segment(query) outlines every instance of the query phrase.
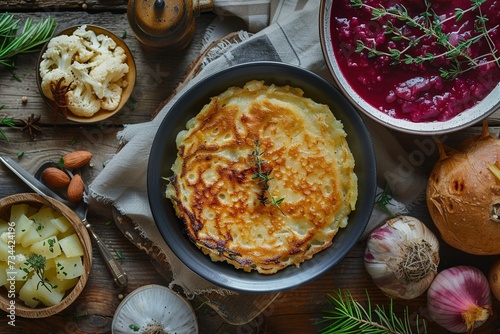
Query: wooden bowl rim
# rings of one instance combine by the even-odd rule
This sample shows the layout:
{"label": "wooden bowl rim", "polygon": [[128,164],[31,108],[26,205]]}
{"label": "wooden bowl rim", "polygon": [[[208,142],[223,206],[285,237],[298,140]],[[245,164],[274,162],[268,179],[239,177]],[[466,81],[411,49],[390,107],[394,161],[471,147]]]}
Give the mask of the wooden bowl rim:
{"label": "wooden bowl rim", "polygon": [[[80,294],[87,283],[92,265],[92,246],[89,234],[86,228],[81,220],[74,211],[62,203],[50,197],[41,195],[34,193],[21,193],[8,196],[0,199],[0,218],[13,204],[22,203],[30,203],[38,206],[47,205],[60,212],[70,221],[83,246],[84,253],[83,257],[84,273],[69,293],[65,295],[61,302],[55,305],[47,307],[34,308],[24,305],[22,301],[16,296],[15,301],[15,315],[27,318],[41,318],[50,316],[60,312],[69,306]],[[9,307],[12,299],[8,299],[4,294],[0,294],[0,308],[7,313],[11,312],[7,308]]]}

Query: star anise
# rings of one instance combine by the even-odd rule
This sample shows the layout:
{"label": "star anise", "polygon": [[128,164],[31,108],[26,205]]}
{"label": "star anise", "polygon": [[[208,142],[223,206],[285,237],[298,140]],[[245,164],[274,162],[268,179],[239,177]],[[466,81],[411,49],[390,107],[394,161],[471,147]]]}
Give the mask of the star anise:
{"label": "star anise", "polygon": [[71,90],[71,86],[72,82],[66,86],[62,83],[66,80],[63,76],[56,82],[50,82],[50,89],[54,98],[54,101],[57,107],[57,109],[54,114],[54,118],[56,118],[58,113],[61,113],[65,118],[68,112],[67,105],[67,95],[66,97],[67,92]]}
{"label": "star anise", "polygon": [[44,133],[42,127],[36,124],[40,121],[41,117],[40,115],[36,115],[32,114],[25,120],[21,120],[23,126],[20,131],[24,131],[27,130],[29,134],[31,139],[34,140],[36,136],[36,132],[40,133]]}

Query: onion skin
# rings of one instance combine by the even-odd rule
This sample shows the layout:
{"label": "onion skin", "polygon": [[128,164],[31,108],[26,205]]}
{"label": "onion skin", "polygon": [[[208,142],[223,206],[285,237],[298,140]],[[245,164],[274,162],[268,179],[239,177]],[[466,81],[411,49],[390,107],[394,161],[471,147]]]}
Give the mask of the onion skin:
{"label": "onion skin", "polygon": [[472,333],[474,329],[482,325],[492,313],[492,300],[487,278],[479,269],[469,266],[458,266],[443,270],[435,278],[427,292],[427,306],[429,314],[432,320],[449,331],[455,333]]}
{"label": "onion skin", "polygon": [[463,142],[458,151],[445,148],[442,144],[437,143],[440,150],[440,159],[435,165],[428,180],[426,196],[428,210],[444,241],[451,246],[470,254],[479,255],[491,255],[500,254],[500,193],[500,181],[489,168],[488,163],[500,168],[500,140],[489,133],[487,123],[483,122],[483,134]]}
{"label": "onion skin", "polygon": [[500,300],[500,258],[497,258],[492,264],[489,271],[488,278],[489,284],[493,295],[499,302]]}
{"label": "onion skin", "polygon": [[372,278],[375,285],[389,297],[409,300],[418,297],[426,291],[437,273],[437,268],[440,260],[439,253],[439,242],[435,235],[418,219],[408,216],[401,216],[387,220],[384,224],[373,231],[368,237],[364,255],[364,262],[365,268]]}

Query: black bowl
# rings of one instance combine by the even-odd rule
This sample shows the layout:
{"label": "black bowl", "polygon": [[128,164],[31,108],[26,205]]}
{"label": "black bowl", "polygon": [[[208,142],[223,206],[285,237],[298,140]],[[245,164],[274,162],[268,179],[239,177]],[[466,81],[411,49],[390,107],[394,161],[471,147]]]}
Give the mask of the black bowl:
{"label": "black bowl", "polygon": [[[221,287],[242,292],[255,293],[268,293],[282,291],[297,287],[318,277],[329,270],[341,260],[357,242],[368,223],[373,207],[376,188],[376,169],[375,158],[370,135],[359,114],[335,87],[317,75],[301,68],[274,62],[254,62],[239,65],[223,70],[200,81],[182,95],[171,108],[160,125],[153,143],[148,164],[147,184],[149,201],[154,219],[164,239],[171,249],[184,264],[200,276]],[[357,173],[359,194],[356,210],[350,214],[348,226],[341,229],[335,237],[332,246],[316,254],[313,258],[302,263],[299,268],[290,266],[272,275],[263,275],[256,272],[245,272],[224,262],[214,262],[191,242],[184,230],[183,222],[178,218],[170,201],[165,196],[166,183],[163,178],[172,175],[171,167],[176,158],[177,152],[175,139],[178,133],[186,128],[186,122],[198,113],[211,97],[216,96],[232,86],[241,86],[253,79],[264,80],[266,84],[289,85],[302,88],[304,95],[319,103],[328,104],[336,118],[343,122],[348,142],[356,162],[355,172]]]}

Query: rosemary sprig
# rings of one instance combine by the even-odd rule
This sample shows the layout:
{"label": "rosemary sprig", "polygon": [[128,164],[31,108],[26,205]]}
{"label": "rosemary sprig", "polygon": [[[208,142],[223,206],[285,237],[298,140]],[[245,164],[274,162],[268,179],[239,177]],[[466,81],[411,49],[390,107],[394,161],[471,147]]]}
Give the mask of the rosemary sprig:
{"label": "rosemary sprig", "polygon": [[393,306],[393,301],[391,298],[387,310],[382,306],[376,305],[373,309],[368,292],[366,292],[367,300],[367,308],[363,307],[360,303],[355,301],[349,291],[343,291],[337,290],[337,296],[327,295],[327,298],[334,308],[323,311],[325,314],[321,322],[329,324],[319,330],[319,334],[356,334],[360,333],[381,334],[400,334],[427,333],[426,323],[424,319],[420,319],[417,314],[414,322],[411,321],[407,306],[401,319],[394,313]]}
{"label": "rosemary sprig", "polygon": [[252,156],[256,159],[252,162],[257,166],[257,171],[252,176],[253,179],[259,179],[258,183],[261,185],[261,192],[259,196],[259,201],[265,205],[269,204],[278,208],[282,214],[286,216],[286,215],[279,205],[284,201],[284,198],[277,199],[270,193],[269,188],[269,183],[273,178],[271,175],[273,169],[264,169],[264,164],[267,162],[261,158],[264,153],[259,151],[260,143],[258,140],[255,140],[255,144],[256,148],[252,152]]}
{"label": "rosemary sprig", "polygon": [[38,254],[31,254],[24,264],[29,267],[23,270],[27,273],[29,272],[29,268],[33,269],[40,280],[37,285],[37,291],[40,285],[40,284],[44,287],[49,291],[57,286],[53,286],[48,280],[46,280],[44,275],[46,263],[46,257]]}
{"label": "rosemary sprig", "polygon": [[[15,125],[14,118],[5,116],[1,119],[0,120],[0,126],[5,125],[10,127],[14,127]],[[10,140],[4,131],[0,128],[0,134],[5,140],[10,141]],[[0,106],[0,110],[3,109],[4,106]]]}
{"label": "rosemary sprig", "polygon": [[[350,0],[351,5],[355,7],[364,7],[372,10],[372,19],[377,20],[384,17],[394,18],[410,27],[416,28],[423,32],[421,36],[416,38],[405,36],[401,29],[395,26],[391,21],[386,21],[385,34],[390,35],[392,40],[396,41],[405,40],[408,45],[401,50],[390,48],[386,51],[377,49],[375,40],[372,45],[366,45],[362,40],[357,40],[356,52],[366,51],[370,58],[378,56],[387,56],[392,60],[392,64],[398,64],[403,62],[407,64],[421,64],[425,62],[431,62],[445,56],[450,62],[450,68],[440,68],[441,76],[446,79],[452,79],[463,73],[482,65],[496,63],[500,68],[500,56],[496,56],[498,52],[490,36],[491,31],[497,29],[499,25],[487,30],[486,23],[489,19],[484,16],[481,10],[481,5],[487,0],[471,0],[471,7],[464,9],[456,8],[454,15],[442,20],[431,8],[430,0],[425,0],[426,11],[412,18],[403,5],[397,4],[393,7],[387,8],[382,5],[375,7],[365,4],[360,0]],[[444,33],[442,27],[444,22],[451,20],[460,21],[466,12],[476,11],[475,29],[478,35],[470,38],[465,38],[455,45],[450,42],[451,33]],[[431,37],[445,50],[440,54],[429,53],[414,57],[408,52],[417,47],[421,40]],[[471,45],[485,39],[490,49],[488,53],[472,58],[468,51]]]}
{"label": "rosemary sprig", "polygon": [[28,53],[37,51],[37,47],[48,41],[53,35],[56,25],[56,20],[50,17],[44,18],[35,23],[31,18],[26,19],[25,23],[20,33],[18,34],[20,27],[19,20],[15,19],[13,15],[8,13],[2,13],[0,16],[0,63],[8,67],[15,67],[15,63],[13,59],[16,55]]}
{"label": "rosemary sprig", "polygon": [[393,198],[389,187],[387,183],[383,191],[379,193],[375,196],[375,205],[376,205],[390,216],[394,216],[394,213],[390,211],[387,205],[390,204],[391,199]]}

